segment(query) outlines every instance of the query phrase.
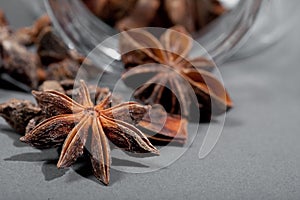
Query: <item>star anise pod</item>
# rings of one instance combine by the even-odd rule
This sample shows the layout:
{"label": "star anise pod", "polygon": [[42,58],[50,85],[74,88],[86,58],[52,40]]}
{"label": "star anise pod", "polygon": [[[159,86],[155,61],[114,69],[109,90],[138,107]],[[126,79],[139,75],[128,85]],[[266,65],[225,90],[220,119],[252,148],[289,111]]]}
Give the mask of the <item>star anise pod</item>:
{"label": "star anise pod", "polygon": [[38,106],[27,100],[10,99],[9,101],[0,104],[0,116],[4,118],[8,123],[17,133],[24,134],[27,125],[32,118],[36,117],[41,115],[41,110]]}
{"label": "star anise pod", "polygon": [[120,42],[120,47],[123,61],[128,70],[122,77],[127,85],[135,89],[134,96],[147,104],[154,104],[158,103],[164,106],[167,112],[174,114],[180,114],[186,117],[190,116],[191,105],[199,108],[201,121],[210,121],[212,114],[217,115],[223,113],[227,110],[232,107],[232,102],[228,94],[222,84],[217,80],[213,74],[205,69],[209,68],[213,68],[213,63],[203,57],[199,57],[192,59],[188,58],[188,54],[192,47],[192,39],[183,27],[177,26],[167,30],[161,37],[159,42],[153,35],[146,31],[141,29],[134,29],[121,33]]}
{"label": "star anise pod", "polygon": [[119,30],[125,30],[135,28],[148,26],[154,18],[160,5],[160,1],[158,0],[144,1],[146,0],[138,0],[135,5],[132,9],[130,13],[125,17],[116,22],[115,27]]}
{"label": "star anise pod", "polygon": [[1,10],[0,12],[0,40],[5,38],[7,39],[9,38],[22,45],[29,46],[33,44],[36,40],[38,36],[43,29],[48,26],[51,26],[51,22],[50,18],[46,14],[37,19],[33,25],[29,27],[22,27],[14,31],[10,29],[4,14]]}
{"label": "star anise pod", "polygon": [[149,113],[147,113],[144,117],[138,124],[138,128],[142,130],[145,133],[152,143],[158,144],[162,144],[162,145],[170,143],[182,145],[185,144],[188,136],[187,127],[188,121],[184,118],[182,118],[178,115],[171,115],[165,112],[164,109],[159,106],[157,107],[153,106]]}
{"label": "star anise pod", "polygon": [[26,46],[30,46],[38,41],[37,40],[37,39],[40,33],[46,28],[51,26],[51,21],[48,15],[46,14],[37,19],[32,26],[26,27],[22,27],[12,33],[11,37],[16,41],[21,44]]}
{"label": "star anise pod", "polygon": [[180,25],[184,26],[190,33],[195,31],[195,20],[192,15],[193,15],[192,8],[193,10],[193,2],[189,0],[164,0],[164,6],[167,14],[173,24]]}
{"label": "star anise pod", "polygon": [[[30,132],[20,139],[22,141],[28,143],[36,147],[42,148],[55,146],[60,144],[64,141],[59,160],[57,164],[58,168],[68,167],[73,164],[78,157],[83,154],[84,147],[90,151],[91,159],[94,175],[105,184],[109,184],[110,174],[110,168],[111,162],[109,140],[118,147],[127,151],[141,153],[148,153],[159,154],[159,151],[152,145],[144,134],[129,123],[137,123],[144,115],[147,111],[149,107],[140,105],[134,102],[129,102],[120,104],[113,107],[108,108],[110,94],[96,106],[92,103],[88,89],[84,82],[81,81],[81,95],[80,104],[65,95],[56,91],[34,92],[33,93],[42,109],[47,113],[51,113],[54,117],[49,118],[38,125]],[[92,138],[89,145],[87,141],[87,137]]]}
{"label": "star anise pod", "polygon": [[46,65],[57,62],[61,61],[68,57],[69,54],[67,45],[56,35],[54,33],[52,29],[52,27],[47,27],[43,29],[38,37],[37,42],[37,52],[40,58],[42,63]]}
{"label": "star anise pod", "polygon": [[115,22],[130,14],[131,12],[138,0],[129,0],[125,1],[115,0],[83,0],[84,2],[91,11],[107,23],[112,26],[116,23]]}
{"label": "star anise pod", "polygon": [[[80,87],[75,80],[71,79],[65,79],[61,81],[50,80],[42,82],[44,83],[38,88],[40,92],[41,91],[54,90],[64,94],[76,101],[79,101],[81,97]],[[89,83],[88,88],[90,95],[90,97],[93,98],[95,103],[97,104],[107,96],[110,92],[109,88],[105,87],[99,87],[98,85],[90,84]],[[115,93],[116,94],[112,95],[111,101],[114,106],[123,102],[122,97]]]}
{"label": "star anise pod", "polygon": [[54,80],[47,80],[49,81],[45,81],[39,86],[38,90],[41,91],[54,90],[65,94],[65,91],[61,84],[58,81]]}
{"label": "star anise pod", "polygon": [[14,79],[27,85],[33,88],[37,88],[38,83],[37,76],[36,72],[39,65],[39,59],[36,54],[29,51],[23,46],[11,39],[6,39],[0,42],[0,73],[5,73]]}
{"label": "star anise pod", "polygon": [[75,76],[84,77],[88,77],[87,73],[83,70],[84,69],[80,70],[80,64],[76,61],[72,59],[67,58],[59,62],[53,63],[49,65],[48,66],[45,73],[48,80],[55,80],[59,81],[69,79],[74,79],[77,77]]}
{"label": "star anise pod", "polygon": [[50,17],[46,14],[43,15],[37,19],[34,23],[30,28],[31,30],[31,34],[33,42],[37,42],[37,38],[42,31],[48,27],[52,26],[52,23]]}

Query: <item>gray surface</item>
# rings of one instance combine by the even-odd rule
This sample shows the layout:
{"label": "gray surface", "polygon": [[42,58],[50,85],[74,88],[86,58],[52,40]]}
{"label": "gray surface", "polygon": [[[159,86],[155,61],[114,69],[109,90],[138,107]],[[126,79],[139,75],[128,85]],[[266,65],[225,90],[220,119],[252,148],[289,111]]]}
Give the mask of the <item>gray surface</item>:
{"label": "gray surface", "polygon": [[[198,152],[204,135],[200,131],[193,144],[183,156],[172,165],[156,172],[144,174],[129,174],[112,170],[112,184],[107,187],[101,185],[91,176],[75,167],[68,170],[57,170],[55,166],[57,159],[57,154],[55,150],[42,152],[22,144],[18,140],[19,136],[13,132],[3,120],[0,121],[0,199],[141,199],[283,199],[300,199],[300,135],[299,131],[300,113],[300,70],[299,61],[300,55],[299,42],[300,20],[293,30],[284,37],[280,42],[264,52],[254,57],[224,65],[221,69],[224,81],[235,103],[235,108],[228,114],[223,132],[217,145],[211,154],[203,160],[198,160]],[[0,90],[0,103],[12,97],[23,98],[31,98],[26,95]],[[28,23],[25,12],[18,3],[18,14],[21,18],[16,19],[9,13],[15,24]],[[0,5],[12,13],[12,6],[8,5],[7,1],[1,0]],[[13,0],[9,4],[15,4],[19,1]]]}

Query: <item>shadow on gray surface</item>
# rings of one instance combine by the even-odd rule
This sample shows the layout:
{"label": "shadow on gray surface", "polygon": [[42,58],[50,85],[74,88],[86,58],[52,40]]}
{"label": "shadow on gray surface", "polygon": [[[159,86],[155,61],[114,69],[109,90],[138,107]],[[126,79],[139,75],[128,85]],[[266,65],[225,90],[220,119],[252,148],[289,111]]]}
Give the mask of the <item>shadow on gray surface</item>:
{"label": "shadow on gray surface", "polygon": [[[83,156],[85,157],[80,157],[77,161],[73,166],[74,171],[83,177],[87,178],[97,183],[99,183],[99,182],[95,177],[93,174],[93,171],[91,163],[88,156]],[[137,162],[115,158],[113,156],[112,161],[112,166],[118,166],[137,167],[142,167],[147,168],[148,166],[141,164]],[[111,171],[110,176],[110,185],[113,185],[113,183],[119,181],[122,177],[122,173],[118,171],[111,168],[110,171]],[[75,177],[69,179],[70,182],[76,181],[78,179]]]}
{"label": "shadow on gray surface", "polygon": [[[66,174],[69,169],[68,168],[64,169],[58,169],[56,165],[58,160],[60,149],[51,149],[41,150],[41,152],[36,152],[24,153],[12,156],[3,160],[8,161],[13,161],[34,162],[38,162],[45,161],[42,166],[41,170],[44,175],[45,181],[51,181],[57,178],[61,177]],[[76,173],[83,177],[91,180],[99,184],[99,182],[93,175],[93,171],[91,163],[88,156],[86,152],[85,155],[77,159],[72,168]],[[139,163],[121,159],[112,158],[112,166],[120,166],[141,167],[149,167]],[[111,169],[112,173],[111,174],[111,181],[110,179],[111,184],[120,180],[121,174],[120,172],[115,170]],[[78,180],[76,177],[73,177],[68,180],[71,182]]]}
{"label": "shadow on gray surface", "polygon": [[56,165],[58,160],[59,159],[54,159],[50,160],[47,160],[47,161],[43,163],[42,168],[42,172],[44,175],[46,181],[50,181],[63,176],[69,170],[67,169],[58,169]]}
{"label": "shadow on gray surface", "polygon": [[127,160],[115,158],[113,156],[112,161],[112,165],[115,166],[122,166],[133,167],[148,168],[149,166],[144,165],[140,163]]}
{"label": "shadow on gray surface", "polygon": [[[93,171],[91,163],[88,156],[84,156],[86,157],[80,157],[77,161],[72,167],[72,168],[75,172],[81,176],[90,180],[98,184],[101,184],[93,174]],[[110,169],[111,173],[110,174],[110,185],[108,186],[112,186],[114,183],[119,181],[122,177],[122,173],[113,169]],[[118,166],[118,164],[122,163],[122,166],[136,166],[140,163],[135,163],[130,161],[126,161],[126,160],[121,162],[117,161],[120,159],[112,158],[112,161],[113,165]],[[78,181],[79,177],[77,176],[73,176],[68,179],[68,182],[73,182]]]}
{"label": "shadow on gray surface", "polygon": [[21,135],[17,133],[11,128],[8,125],[4,124],[0,124],[0,131],[1,131],[0,133],[6,135],[13,140],[13,145],[17,147],[22,147],[29,146],[24,143],[23,143],[19,140],[22,135]]}
{"label": "shadow on gray surface", "polygon": [[60,177],[64,175],[67,171],[69,169],[57,169],[56,164],[58,160],[58,150],[56,149],[48,149],[44,150],[41,150],[41,152],[36,152],[24,153],[12,156],[12,157],[4,159],[6,161],[14,161],[33,162],[38,162],[45,161],[42,166],[42,170],[41,170],[44,175],[46,181],[50,181]]}
{"label": "shadow on gray surface", "polygon": [[[57,154],[55,149],[46,149],[48,150],[43,150],[40,152],[36,152],[24,153],[12,156],[12,157],[4,159],[6,161],[17,161],[34,162],[45,161],[54,160],[53,158],[54,154],[56,158],[57,156]],[[57,162],[57,159],[56,160]]]}

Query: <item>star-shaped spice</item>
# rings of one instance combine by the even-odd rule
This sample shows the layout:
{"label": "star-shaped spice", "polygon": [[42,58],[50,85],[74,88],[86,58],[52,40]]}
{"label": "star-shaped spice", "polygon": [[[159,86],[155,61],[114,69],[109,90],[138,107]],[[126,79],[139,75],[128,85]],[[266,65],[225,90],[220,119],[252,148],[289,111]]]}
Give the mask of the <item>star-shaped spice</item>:
{"label": "star-shaped spice", "polygon": [[[109,184],[111,160],[109,140],[118,147],[127,151],[138,153],[146,153],[159,154],[159,151],[152,145],[144,134],[129,123],[137,123],[144,115],[148,110],[150,106],[143,106],[133,102],[122,103],[113,107],[109,107],[110,99],[110,95],[103,99],[98,105],[94,105],[91,100],[89,92],[85,83],[81,80],[80,95],[80,102],[76,102],[70,98],[63,94],[55,91],[33,92],[41,108],[48,114],[54,116],[39,124],[30,132],[20,139],[22,141],[28,143],[36,147],[44,148],[49,147],[56,146],[64,142],[57,166],[60,168],[68,167],[73,164],[78,157],[83,154],[84,147],[90,151],[91,159],[94,175],[105,184]],[[87,138],[91,138],[89,145]]]}
{"label": "star-shaped spice", "polygon": [[223,113],[227,110],[232,107],[232,102],[221,82],[217,80],[213,74],[206,69],[211,68],[214,64],[204,57],[197,57],[193,59],[187,58],[192,46],[192,39],[185,29],[179,25],[166,31],[162,35],[159,41],[152,34],[142,29],[133,29],[121,33],[120,42],[120,48],[122,56],[122,60],[128,70],[122,77],[125,83],[132,88],[137,88],[134,93],[135,97],[148,104],[153,104],[160,103],[169,113],[176,114],[181,114],[186,117],[191,116],[191,106],[198,107],[200,111],[200,116],[202,121],[206,121],[210,120],[212,115],[217,115]]}

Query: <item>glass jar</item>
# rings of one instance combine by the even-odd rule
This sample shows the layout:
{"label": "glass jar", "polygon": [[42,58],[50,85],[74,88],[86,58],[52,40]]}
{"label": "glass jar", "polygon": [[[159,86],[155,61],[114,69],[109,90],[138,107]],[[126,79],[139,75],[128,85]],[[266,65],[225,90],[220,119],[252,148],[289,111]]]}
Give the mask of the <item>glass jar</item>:
{"label": "glass jar", "polygon": [[[256,29],[263,29],[268,35],[269,43],[276,41],[281,34],[273,30],[278,26],[278,20],[280,13],[278,9],[278,5],[283,0],[256,0],[248,1],[236,0],[236,5],[229,11],[216,19],[203,30],[193,34],[194,39],[204,47],[212,57],[213,60],[218,64],[222,63],[232,56],[247,40],[253,31],[254,26],[257,32],[261,31]],[[96,55],[88,55],[95,60],[97,64],[104,65],[111,62],[112,59],[119,60],[120,56],[118,52],[118,41],[110,38],[109,42],[103,43],[109,37],[118,33],[115,29],[111,27],[92,14],[80,0],[45,0],[46,9],[59,33],[71,49],[75,48],[82,53],[87,55],[97,46],[98,50],[92,52]],[[263,46],[260,43],[251,41],[252,49],[253,53],[255,48]],[[272,16],[267,16],[266,10],[272,10]],[[255,26],[253,25],[265,23],[264,27]],[[113,66],[109,69],[113,71],[119,67]],[[268,46],[269,44],[263,43],[264,46]],[[227,2],[234,2],[231,0],[227,0]],[[225,2],[226,0],[221,0]]]}

